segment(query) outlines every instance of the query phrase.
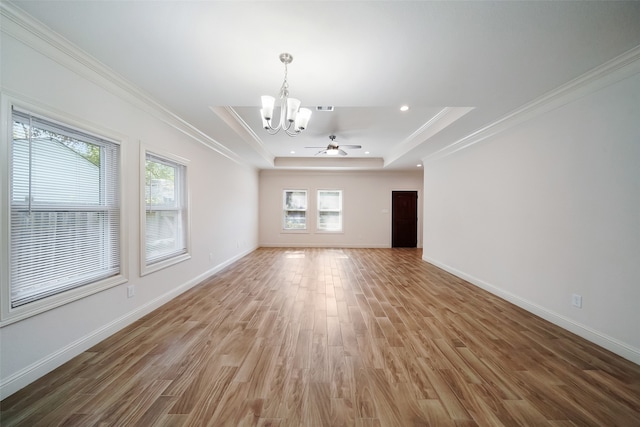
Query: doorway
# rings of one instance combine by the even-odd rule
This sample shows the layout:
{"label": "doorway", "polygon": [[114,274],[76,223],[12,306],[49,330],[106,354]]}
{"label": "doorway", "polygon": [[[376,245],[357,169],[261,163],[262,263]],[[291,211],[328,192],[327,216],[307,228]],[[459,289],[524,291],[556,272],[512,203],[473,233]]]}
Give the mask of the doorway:
{"label": "doorway", "polygon": [[418,216],[417,207],[418,191],[392,191],[392,247],[404,247],[413,248],[417,247],[417,224]]}

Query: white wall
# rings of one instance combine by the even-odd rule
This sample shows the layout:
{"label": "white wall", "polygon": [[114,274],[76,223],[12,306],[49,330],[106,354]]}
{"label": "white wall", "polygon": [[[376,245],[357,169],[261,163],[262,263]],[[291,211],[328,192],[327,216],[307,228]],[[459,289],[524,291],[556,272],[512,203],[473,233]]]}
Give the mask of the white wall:
{"label": "white wall", "polygon": [[[422,215],[420,203],[422,196],[422,170],[406,172],[396,171],[380,171],[376,172],[364,171],[343,172],[327,171],[291,171],[263,170],[260,174],[259,207],[260,211],[259,226],[259,240],[260,246],[294,247],[298,246],[319,247],[391,247],[391,196],[393,190],[407,190],[418,191],[419,202],[418,213],[418,247],[421,247],[422,223]],[[324,233],[316,231],[316,194],[318,189],[343,189],[343,233]],[[307,189],[309,197],[308,226],[306,233],[282,231],[283,189]]]}
{"label": "white wall", "polygon": [[[640,311],[637,306],[640,301],[640,75],[635,72],[612,84],[603,84],[581,97],[574,96],[572,101],[462,150],[436,160],[425,159],[423,258],[452,272],[635,362],[640,364]],[[583,296],[583,307],[579,309],[571,306],[572,293]]]}
{"label": "white wall", "polygon": [[[124,260],[128,267],[128,282],[124,284],[0,328],[0,397],[5,397],[182,292],[257,247],[258,172],[219,154],[207,145],[207,141],[198,141],[187,135],[191,130],[174,117],[149,105],[100,74],[76,52],[70,56],[53,47],[52,40],[3,20],[1,48],[3,116],[7,118],[9,101],[14,101],[70,120],[82,126],[101,131],[122,140],[123,176],[124,183],[123,206],[127,213],[124,225],[127,231]],[[163,153],[168,152],[189,160],[188,173],[191,222],[191,259],[143,277],[139,277],[139,174],[140,144]],[[3,133],[0,146],[2,169],[7,170],[9,135]],[[4,180],[0,209],[7,213],[8,183]],[[4,232],[1,239],[3,257],[9,241]],[[126,288],[134,284],[136,295],[128,299]],[[6,224],[7,216],[0,214]]]}

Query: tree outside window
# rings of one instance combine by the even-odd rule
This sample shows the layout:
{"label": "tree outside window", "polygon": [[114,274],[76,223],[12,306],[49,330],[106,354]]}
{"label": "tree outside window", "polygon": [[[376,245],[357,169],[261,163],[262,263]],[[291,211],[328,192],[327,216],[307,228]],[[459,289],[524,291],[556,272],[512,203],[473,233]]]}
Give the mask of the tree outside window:
{"label": "tree outside window", "polygon": [[145,199],[145,265],[151,265],[186,254],[187,250],[186,173],[186,167],[178,162],[147,152],[145,156],[145,185],[144,189]]}

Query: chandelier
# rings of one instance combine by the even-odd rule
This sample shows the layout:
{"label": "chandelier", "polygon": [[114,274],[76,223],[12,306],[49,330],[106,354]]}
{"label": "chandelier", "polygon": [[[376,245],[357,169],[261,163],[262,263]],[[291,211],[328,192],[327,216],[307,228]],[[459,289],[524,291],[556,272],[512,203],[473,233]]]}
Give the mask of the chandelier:
{"label": "chandelier", "polygon": [[264,129],[270,134],[276,134],[282,129],[290,136],[296,136],[306,129],[311,114],[311,110],[304,108],[300,108],[300,100],[293,98],[289,98],[288,84],[287,79],[287,65],[291,63],[294,58],[288,53],[282,53],[279,57],[285,68],[284,80],[279,93],[280,103],[280,113],[278,125],[274,127],[272,121],[274,109],[275,98],[271,96],[262,96],[262,108],[260,112]]}

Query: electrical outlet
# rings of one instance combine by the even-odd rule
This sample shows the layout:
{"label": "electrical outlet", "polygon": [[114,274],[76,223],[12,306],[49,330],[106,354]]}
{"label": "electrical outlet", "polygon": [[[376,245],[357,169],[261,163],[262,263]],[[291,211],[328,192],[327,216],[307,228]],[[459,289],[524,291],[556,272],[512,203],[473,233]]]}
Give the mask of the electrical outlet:
{"label": "electrical outlet", "polygon": [[131,285],[127,287],[127,296],[128,298],[132,298],[135,294],[135,289],[134,285]]}
{"label": "electrical outlet", "polygon": [[572,305],[577,308],[582,308],[582,296],[577,294],[573,294],[572,297]]}

